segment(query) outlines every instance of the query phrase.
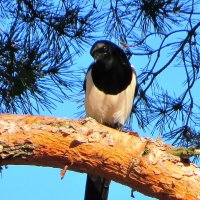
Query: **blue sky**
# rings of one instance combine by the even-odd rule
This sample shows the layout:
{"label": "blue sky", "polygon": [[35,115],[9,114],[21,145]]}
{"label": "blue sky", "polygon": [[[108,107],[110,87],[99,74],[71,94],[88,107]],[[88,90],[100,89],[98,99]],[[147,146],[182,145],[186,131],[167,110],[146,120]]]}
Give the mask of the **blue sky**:
{"label": "blue sky", "polygon": [[[85,186],[86,174],[84,174],[68,171],[63,180],[60,177],[60,169],[44,167],[26,166],[16,166],[10,165],[7,169],[3,169],[0,180],[0,197],[4,200],[46,200],[44,199],[53,200],[83,200],[84,196],[84,190]],[[170,88],[171,93],[180,94],[183,87],[182,81],[185,73],[176,67],[170,67],[158,80],[161,85],[165,88]],[[77,108],[78,104],[66,100],[64,103],[57,103],[57,108],[50,113],[46,111],[40,112],[41,115],[70,118],[76,118]],[[109,195],[109,200],[131,200],[131,189],[118,183],[112,182]],[[85,52],[85,53],[80,56],[75,58],[75,64],[73,69],[80,68],[87,68],[93,60],[89,54],[90,47],[88,47]],[[138,73],[146,64],[147,60],[140,56],[133,56],[130,61],[135,67]],[[154,136],[148,134],[151,132],[151,128],[145,132],[138,127],[137,123],[133,121],[134,124],[133,129],[138,132],[142,136],[146,136],[156,138],[159,132],[158,130]],[[146,197],[139,193],[135,192],[135,199],[149,200],[154,198]],[[169,57],[171,55],[164,51],[162,56],[163,58],[158,65],[165,62]],[[155,48],[158,44],[158,38],[151,38],[150,42]],[[193,90],[193,94],[198,94],[199,90],[196,86]],[[200,99],[198,98],[196,102],[200,106]],[[176,37],[180,39],[180,36]]]}
{"label": "blue sky", "polygon": [[[11,200],[17,199],[24,200],[36,200],[34,199],[42,200],[46,199],[51,200],[65,200],[70,199],[79,200],[83,200],[84,196],[84,191],[86,176],[86,174],[79,173],[68,171],[63,180],[61,180],[60,175],[60,169],[50,168],[46,167],[24,166],[15,166],[11,165],[13,166],[8,166],[8,169],[3,169],[2,174],[0,179],[1,197],[2,199]],[[41,115],[52,116],[66,118],[76,118],[77,108],[78,104],[66,100],[64,103],[58,103],[57,108],[50,113],[46,111],[41,112]],[[168,70],[166,74],[161,76],[161,78],[166,81],[162,81],[162,85],[167,88],[170,88],[178,94],[180,91],[180,80],[185,75],[179,72],[179,76],[173,76],[178,72],[176,68],[172,69]],[[129,200],[133,199],[131,196],[131,188],[122,185],[114,182],[112,182],[109,195],[109,200]],[[88,47],[85,53],[80,57],[76,57],[76,63],[75,67],[82,68],[87,68],[93,60],[89,53],[90,48]],[[144,58],[137,56],[132,56],[131,62],[135,67],[138,72],[144,67]],[[151,137],[156,138],[158,133],[154,135],[149,135],[150,129],[145,132],[140,129],[135,121],[133,121],[134,124],[133,129],[138,132],[142,136],[147,136]],[[136,200],[138,199],[149,200],[154,198],[147,197],[137,192],[134,193]],[[198,90],[196,87],[196,93]]]}
{"label": "blue sky", "polygon": [[[65,200],[70,199],[79,200],[83,200],[84,196],[84,191],[86,178],[86,174],[68,171],[63,180],[61,180],[60,175],[60,169],[50,168],[46,167],[26,166],[18,166],[10,165],[7,170],[4,168],[0,179],[1,199],[12,200],[36,200],[34,199],[42,200],[46,199],[51,200]],[[41,112],[41,115],[69,118],[76,119],[77,108],[78,104],[66,100],[63,104],[59,103],[57,104],[57,108],[50,113],[46,111]],[[133,199],[131,196],[131,188],[122,185],[114,182],[112,182],[109,195],[109,200],[129,200]],[[93,60],[89,53],[90,48],[88,47],[85,53],[80,57],[76,58],[76,66],[80,68],[87,68]],[[135,199],[141,199],[148,200],[153,198],[143,196],[139,193],[135,192]],[[141,132],[141,130],[137,127],[135,127],[135,131]],[[142,135],[146,135],[143,132]]]}
{"label": "blue sky", "polygon": [[[86,176],[86,174],[79,173],[68,171],[63,180],[61,180],[60,175],[60,169],[50,168],[46,167],[24,166],[15,166],[11,165],[13,166],[8,166],[8,169],[3,169],[2,174],[0,179],[1,197],[2,199],[11,200],[17,199],[24,200],[36,200],[34,199],[42,200],[46,199],[51,200],[65,200],[70,199],[79,200],[83,200],[84,196],[84,191]],[[76,118],[77,108],[78,104],[66,100],[64,103],[57,103],[57,108],[50,113],[46,111],[41,112],[41,115],[52,116],[66,118]],[[160,77],[165,81],[161,81],[162,85],[167,88],[171,88],[171,91],[177,94],[180,92],[181,88],[180,80],[178,80],[183,78],[184,74],[180,72],[177,68],[172,68],[174,69],[167,70],[166,74]],[[131,190],[129,187],[113,182],[112,182],[109,195],[109,200],[129,200],[133,199],[131,196]],[[90,48],[88,47],[85,53],[80,57],[76,57],[76,63],[75,67],[82,68],[87,68],[93,60],[89,53]],[[135,67],[138,72],[144,67],[144,58],[137,56],[132,56],[131,62]],[[142,136],[146,136],[156,138],[159,131],[157,131],[155,135],[149,135],[151,128],[145,132],[140,129],[135,121],[133,121],[134,124],[133,129],[138,132]],[[138,199],[149,200],[154,198],[147,197],[137,192],[134,193],[136,200]],[[193,91],[197,93],[198,89],[196,87]],[[178,77],[173,75],[178,72]],[[85,76],[83,74],[82,78]]]}

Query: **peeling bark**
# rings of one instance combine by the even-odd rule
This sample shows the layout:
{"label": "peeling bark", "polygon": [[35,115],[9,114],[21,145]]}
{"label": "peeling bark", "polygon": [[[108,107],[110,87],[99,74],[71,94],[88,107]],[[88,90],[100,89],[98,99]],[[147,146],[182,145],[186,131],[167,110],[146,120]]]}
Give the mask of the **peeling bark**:
{"label": "peeling bark", "polygon": [[72,120],[38,116],[18,115],[0,115],[0,165],[29,165],[46,166],[58,168],[62,168],[62,177],[68,169],[102,176],[128,186],[146,195],[160,199],[180,199],[195,200],[200,199],[200,170],[195,164],[187,162],[185,164],[180,158],[167,153],[172,147],[163,143],[161,140],[155,141],[149,138],[138,137],[131,133],[121,132],[102,125],[91,119]]}

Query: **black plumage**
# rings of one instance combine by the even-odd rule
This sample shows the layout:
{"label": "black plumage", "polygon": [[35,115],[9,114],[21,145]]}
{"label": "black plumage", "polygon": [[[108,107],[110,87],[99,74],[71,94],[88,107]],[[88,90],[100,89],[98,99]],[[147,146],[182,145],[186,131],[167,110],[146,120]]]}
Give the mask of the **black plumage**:
{"label": "black plumage", "polygon": [[[127,57],[123,50],[113,43],[106,40],[96,41],[92,47],[90,53],[94,59],[94,61],[90,66],[86,75],[85,81],[83,86],[85,91],[85,105],[86,115],[95,119],[100,123],[117,129],[121,129],[124,125],[131,112],[133,101],[135,95],[136,87],[136,74],[134,70],[131,66]],[[103,178],[94,176],[88,175],[86,186],[85,200],[106,200],[107,198],[109,186],[110,181]]]}

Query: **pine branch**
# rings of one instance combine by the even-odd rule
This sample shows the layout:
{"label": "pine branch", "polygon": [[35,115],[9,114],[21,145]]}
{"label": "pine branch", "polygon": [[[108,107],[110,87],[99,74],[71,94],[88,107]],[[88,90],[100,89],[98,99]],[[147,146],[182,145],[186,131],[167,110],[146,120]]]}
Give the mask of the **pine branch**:
{"label": "pine branch", "polygon": [[200,155],[200,150],[195,147],[186,148],[184,147],[178,147],[176,148],[171,148],[170,150],[166,151],[171,154],[179,157],[183,159],[187,159],[193,156],[195,156]]}
{"label": "pine branch", "polygon": [[120,132],[116,130],[101,125],[91,119],[71,120],[38,116],[0,115],[0,157],[1,165],[6,165],[10,164],[17,165],[28,165],[47,166],[59,168],[63,168],[61,175],[63,176],[68,169],[80,172],[90,173],[108,178],[130,187],[147,195],[161,199],[191,199],[199,199],[200,183],[200,169],[192,163],[184,162],[178,157],[172,155],[168,152],[172,147],[163,143],[161,140],[154,141],[149,138],[139,137],[131,133]]}

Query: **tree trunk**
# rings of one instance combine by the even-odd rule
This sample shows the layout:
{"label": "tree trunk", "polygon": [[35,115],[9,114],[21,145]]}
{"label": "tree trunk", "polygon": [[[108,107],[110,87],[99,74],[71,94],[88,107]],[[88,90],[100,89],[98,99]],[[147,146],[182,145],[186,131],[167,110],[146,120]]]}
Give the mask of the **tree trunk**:
{"label": "tree trunk", "polygon": [[132,133],[121,132],[99,124],[94,120],[90,118],[77,120],[62,119],[50,117],[20,115],[0,115],[0,159],[1,165],[27,165],[48,166],[58,168],[62,168],[62,177],[68,169],[80,172],[93,174],[107,178],[128,186],[146,195],[160,199],[180,199],[195,200],[200,199],[200,170],[195,164],[181,161],[181,159],[168,153],[172,147],[159,140],[155,141],[149,138],[139,137]]}

